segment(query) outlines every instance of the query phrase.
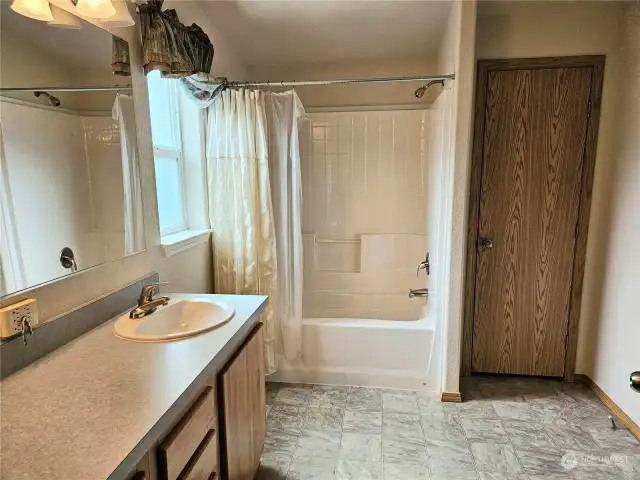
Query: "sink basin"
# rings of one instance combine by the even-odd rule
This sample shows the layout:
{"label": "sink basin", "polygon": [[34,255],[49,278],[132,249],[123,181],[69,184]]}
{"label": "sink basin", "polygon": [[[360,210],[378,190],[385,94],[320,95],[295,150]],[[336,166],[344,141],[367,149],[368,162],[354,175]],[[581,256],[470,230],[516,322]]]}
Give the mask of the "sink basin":
{"label": "sink basin", "polygon": [[168,305],[159,307],[155,312],[139,319],[131,319],[127,313],[118,318],[114,326],[114,335],[124,339],[142,342],[162,342],[171,341],[200,334],[220,326],[229,321],[235,313],[235,309],[224,302],[202,298],[177,298],[170,296],[170,301]]}

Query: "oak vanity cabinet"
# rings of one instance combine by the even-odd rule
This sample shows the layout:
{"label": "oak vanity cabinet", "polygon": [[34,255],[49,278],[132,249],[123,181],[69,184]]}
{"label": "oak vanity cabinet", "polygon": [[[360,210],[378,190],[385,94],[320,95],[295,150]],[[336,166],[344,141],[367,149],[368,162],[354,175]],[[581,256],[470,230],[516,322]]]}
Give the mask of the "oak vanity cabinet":
{"label": "oak vanity cabinet", "polygon": [[252,480],[258,468],[266,435],[266,388],[264,372],[262,324],[258,324],[219,372],[210,377],[172,429],[162,437],[156,447],[148,453],[126,480]]}
{"label": "oak vanity cabinet", "polygon": [[244,346],[230,361],[218,376],[221,442],[221,446],[225,460],[223,467],[223,478],[230,480],[253,480],[258,468],[266,435],[266,390],[264,370],[262,329],[259,327],[250,334]]}

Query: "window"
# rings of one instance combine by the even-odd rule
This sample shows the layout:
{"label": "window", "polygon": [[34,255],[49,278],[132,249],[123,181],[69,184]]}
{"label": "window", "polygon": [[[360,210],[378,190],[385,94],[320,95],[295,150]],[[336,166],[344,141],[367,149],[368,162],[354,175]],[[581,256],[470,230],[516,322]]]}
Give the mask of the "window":
{"label": "window", "polygon": [[177,84],[175,80],[163,79],[158,71],[153,71],[147,75],[148,84],[156,182],[157,199],[160,225],[160,235],[164,236],[182,231],[187,229],[187,222],[184,177],[184,165],[180,131]]}

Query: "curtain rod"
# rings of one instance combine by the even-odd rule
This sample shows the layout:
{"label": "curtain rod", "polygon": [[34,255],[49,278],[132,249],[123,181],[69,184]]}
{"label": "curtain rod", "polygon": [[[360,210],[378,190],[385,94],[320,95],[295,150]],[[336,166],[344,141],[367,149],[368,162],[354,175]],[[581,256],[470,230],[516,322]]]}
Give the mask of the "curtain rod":
{"label": "curtain rod", "polygon": [[8,92],[33,92],[37,91],[56,92],[86,92],[107,91],[111,91],[132,90],[132,85],[123,85],[121,86],[104,86],[70,87],[40,87],[34,88],[28,87],[6,88],[0,88],[0,94]]}
{"label": "curtain rod", "polygon": [[325,85],[348,84],[375,83],[408,82],[415,82],[420,81],[425,82],[451,80],[455,79],[455,75],[451,74],[449,75],[419,76],[385,77],[373,78],[349,79],[326,80],[288,81],[246,81],[242,82],[236,81],[230,81],[226,82],[225,86],[230,87],[248,87],[273,86],[277,87],[296,86],[308,86]]}
{"label": "curtain rod", "polygon": [[[416,82],[420,81],[425,82],[451,80],[455,79],[455,75],[452,74],[448,75],[416,76],[385,77],[352,79],[323,80],[283,81],[227,81],[224,87],[262,87],[279,86],[283,87],[292,86],[308,86],[350,84],[379,83],[406,82]],[[59,92],[86,92],[132,90],[132,85],[114,86],[95,86],[73,87],[18,87],[0,88],[0,94],[10,92],[32,92],[36,91]]]}

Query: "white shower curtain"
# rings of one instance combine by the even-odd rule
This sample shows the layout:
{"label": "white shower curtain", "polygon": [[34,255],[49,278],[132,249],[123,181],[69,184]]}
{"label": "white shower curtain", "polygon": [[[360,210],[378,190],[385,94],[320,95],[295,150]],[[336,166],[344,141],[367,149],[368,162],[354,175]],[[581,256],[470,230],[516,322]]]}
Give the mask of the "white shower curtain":
{"label": "white shower curtain", "polygon": [[269,162],[278,265],[278,316],[282,338],[283,355],[286,360],[294,360],[301,352],[303,269],[302,220],[302,195],[300,158],[298,128],[298,119],[306,114],[297,94],[293,90],[282,94],[270,93],[265,95],[268,132]]}
{"label": "white shower curtain", "polygon": [[302,294],[302,269],[300,167],[297,139],[297,117],[303,109],[297,95],[266,96],[262,91],[236,90],[225,90],[209,109],[207,136],[207,153],[210,219],[213,233],[214,271],[214,286],[217,293],[258,294],[270,295],[269,304],[262,318],[265,325],[265,362],[267,374],[276,371],[278,354],[283,353],[287,359],[295,358],[301,350],[300,341]]}

